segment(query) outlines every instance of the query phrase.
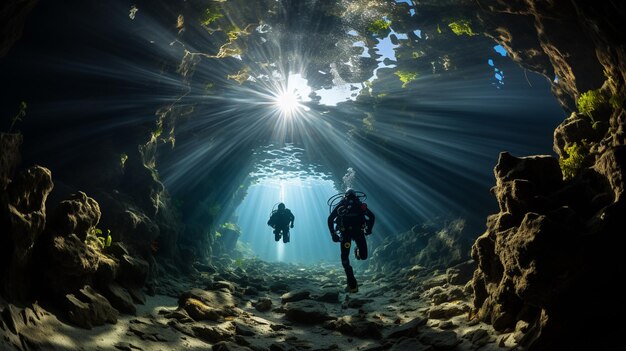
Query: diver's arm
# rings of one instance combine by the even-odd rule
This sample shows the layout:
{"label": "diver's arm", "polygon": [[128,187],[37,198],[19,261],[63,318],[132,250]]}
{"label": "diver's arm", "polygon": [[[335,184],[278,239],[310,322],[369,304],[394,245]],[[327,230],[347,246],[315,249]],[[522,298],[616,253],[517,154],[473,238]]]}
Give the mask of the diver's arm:
{"label": "diver's arm", "polygon": [[293,228],[295,220],[295,217],[291,211],[290,212],[290,217],[291,227]]}
{"label": "diver's arm", "polygon": [[335,233],[334,222],[334,221],[338,214],[337,213],[337,207],[335,207],[329,216],[327,222],[330,233],[333,234]]}
{"label": "diver's arm", "polygon": [[368,230],[370,233],[373,229],[373,228],[375,221],[375,216],[372,211],[368,208],[365,210],[366,222],[368,229]]}

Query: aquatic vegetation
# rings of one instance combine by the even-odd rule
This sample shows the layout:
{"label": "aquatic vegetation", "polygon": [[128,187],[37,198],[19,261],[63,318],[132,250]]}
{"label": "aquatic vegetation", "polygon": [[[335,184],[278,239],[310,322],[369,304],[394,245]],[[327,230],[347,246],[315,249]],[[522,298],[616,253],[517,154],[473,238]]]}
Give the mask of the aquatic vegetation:
{"label": "aquatic vegetation", "polygon": [[125,164],[128,159],[128,155],[126,153],[122,153],[120,156],[120,163],[122,168],[124,168]]}
{"label": "aquatic vegetation", "polygon": [[110,234],[111,233],[110,229],[107,229],[107,233],[106,238],[103,234],[102,230],[98,228],[93,228],[90,233],[91,234],[96,237],[101,248],[103,249],[111,246],[112,240],[112,238]]}
{"label": "aquatic vegetation", "polygon": [[363,118],[362,123],[363,121],[363,127],[367,133],[373,133],[375,130],[374,124],[375,120],[375,118],[373,114],[371,113],[367,113],[367,117]]}
{"label": "aquatic vegetation", "polygon": [[212,94],[213,90],[215,86],[215,84],[211,82],[209,82],[205,84],[204,89],[205,94]]}
{"label": "aquatic vegetation", "polygon": [[234,25],[227,31],[227,35],[228,37],[230,42],[232,42],[238,39],[238,38],[242,32],[242,31],[238,26],[234,26]]}
{"label": "aquatic vegetation", "polygon": [[585,158],[589,152],[587,144],[585,140],[580,143],[574,143],[564,149],[568,156],[568,157],[559,159],[559,164],[561,168],[563,174],[563,178],[567,180],[575,177],[578,173],[582,167]]}
{"label": "aquatic vegetation", "polygon": [[11,133],[14,127],[17,122],[22,121],[26,114],[27,105],[25,101],[21,101],[19,109],[15,116],[12,118],[10,127],[9,128],[8,132]]}
{"label": "aquatic vegetation", "polygon": [[454,21],[448,24],[448,25],[452,31],[452,32],[458,36],[463,35],[473,36],[478,35],[478,34],[473,31],[470,25],[470,21],[465,19],[461,19],[461,20]]}
{"label": "aquatic vegetation", "polygon": [[223,14],[220,13],[216,5],[210,5],[204,11],[201,19],[201,23],[206,26],[210,24],[223,17]]}
{"label": "aquatic vegetation", "polygon": [[403,84],[402,87],[406,89],[407,84],[411,82],[416,80],[418,76],[418,72],[413,72],[401,70],[399,70],[393,73],[400,79],[400,80]]}
{"label": "aquatic vegetation", "polygon": [[591,90],[584,93],[578,98],[577,105],[579,113],[580,113],[594,119],[594,113],[600,109],[607,104],[607,100],[600,90]]}
{"label": "aquatic vegetation", "polygon": [[230,222],[228,222],[221,225],[220,228],[233,231],[239,231],[239,227],[234,223]]}
{"label": "aquatic vegetation", "polygon": [[228,79],[231,79],[235,81],[240,84],[242,84],[249,79],[250,75],[249,70],[248,68],[241,69],[237,74],[233,75],[227,75]]}
{"label": "aquatic vegetation", "polygon": [[161,123],[159,123],[157,129],[151,133],[151,136],[153,140],[156,140],[161,135],[163,131],[163,127]]}
{"label": "aquatic vegetation", "polygon": [[378,35],[382,35],[385,31],[389,29],[390,27],[391,22],[388,21],[384,19],[378,19],[370,24],[367,29],[367,31],[373,34]]}

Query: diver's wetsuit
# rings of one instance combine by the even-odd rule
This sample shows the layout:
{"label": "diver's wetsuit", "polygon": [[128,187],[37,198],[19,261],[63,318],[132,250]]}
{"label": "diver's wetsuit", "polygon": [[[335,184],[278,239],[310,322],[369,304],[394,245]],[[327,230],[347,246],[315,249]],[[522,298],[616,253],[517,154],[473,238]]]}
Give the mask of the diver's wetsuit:
{"label": "diver's wetsuit", "polygon": [[[370,234],[375,221],[375,216],[367,207],[367,205],[361,202],[356,197],[351,199],[345,198],[334,208],[328,218],[328,226],[331,233],[335,233],[337,229],[341,232],[341,261],[347,277],[348,288],[352,290],[357,289],[357,282],[349,260],[351,246],[353,239],[357,247],[356,258],[363,260],[367,258],[368,254],[367,243],[365,237],[364,228],[367,227],[367,234]],[[335,229],[335,219],[337,226]]]}
{"label": "diver's wetsuit", "polygon": [[268,221],[267,224],[273,228],[274,228],[275,241],[279,241],[282,235],[283,242],[287,244],[290,240],[290,235],[289,231],[290,225],[292,226],[295,219],[294,215],[292,213],[288,208],[282,209],[284,210],[279,209],[273,212]]}

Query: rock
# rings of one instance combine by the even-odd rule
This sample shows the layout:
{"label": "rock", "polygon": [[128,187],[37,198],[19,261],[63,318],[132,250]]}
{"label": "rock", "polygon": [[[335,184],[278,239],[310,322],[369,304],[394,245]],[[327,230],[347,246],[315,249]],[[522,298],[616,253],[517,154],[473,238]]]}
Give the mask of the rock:
{"label": "rock", "polygon": [[285,304],[284,307],[286,318],[290,321],[307,324],[317,324],[334,318],[330,316],[327,313],[326,307],[321,303],[310,300],[302,300],[304,301],[290,302]]}
{"label": "rock", "polygon": [[[87,244],[72,233],[66,236],[57,236],[52,238],[51,245],[46,248],[46,266],[42,267],[45,274],[46,282],[49,290],[47,294],[53,297],[60,297],[72,292],[80,289],[85,285],[91,284],[99,270],[103,272],[100,284],[107,284],[111,282],[113,274],[111,270],[115,270],[115,262],[111,259],[101,253],[97,244]],[[109,281],[105,281],[107,275],[105,271],[109,272],[108,277]]]}
{"label": "rock", "polygon": [[241,323],[235,323],[236,330],[236,334],[238,335],[245,336],[254,336],[255,334],[255,332],[251,329]]}
{"label": "rock", "polygon": [[144,292],[139,288],[128,288],[127,290],[131,297],[134,303],[139,304],[145,304],[146,300],[146,297]]}
{"label": "rock", "polygon": [[193,320],[208,320],[217,321],[222,317],[235,315],[234,309],[236,305],[233,296],[227,290],[207,291],[195,288],[184,293],[178,299],[179,307],[186,311]]}
{"label": "rock", "polygon": [[251,351],[253,350],[248,347],[244,346],[241,346],[232,342],[223,341],[216,343],[212,346],[212,350],[215,351]]}
{"label": "rock", "polygon": [[[288,291],[289,290],[289,286],[287,283],[281,282],[276,282],[272,284],[271,284],[269,288],[269,290],[275,293],[284,293]],[[258,289],[261,290],[263,289]]]}
{"label": "rock", "polygon": [[434,349],[432,346],[423,344],[418,340],[414,338],[405,338],[400,340],[391,347],[388,351],[433,351]]}
{"label": "rock", "polygon": [[211,343],[216,343],[222,341],[229,340],[235,336],[235,326],[231,322],[227,322],[214,326],[208,326],[197,324],[193,325],[192,329],[196,337],[206,342]]}
{"label": "rock", "polygon": [[253,304],[253,305],[258,311],[263,312],[269,311],[271,309],[272,303],[271,299],[267,298],[260,298],[257,302]]}
{"label": "rock", "polygon": [[491,336],[485,329],[479,328],[474,330],[470,331],[463,335],[463,339],[464,338],[468,340],[476,347],[481,347],[489,343],[495,342],[495,337]]}
{"label": "rock", "polygon": [[472,260],[470,260],[447,269],[446,272],[447,278],[447,282],[452,285],[464,285],[468,282],[473,278],[473,274],[477,267],[477,263]]}
{"label": "rock", "polygon": [[458,338],[455,332],[451,331],[439,331],[429,330],[419,334],[419,340],[424,344],[433,346],[437,350],[452,350],[461,342]]}
{"label": "rock", "polygon": [[83,241],[85,241],[93,228],[98,225],[101,215],[100,206],[94,199],[89,197],[83,192],[79,192],[71,195],[69,199],[61,201],[53,211],[50,217],[48,228],[50,232],[57,236],[66,236],[70,234],[74,234]]}
{"label": "rock", "polygon": [[178,339],[179,335],[171,329],[165,328],[161,325],[157,323],[154,323],[151,319],[145,318],[138,318],[130,320],[129,331],[137,336],[143,340],[148,340],[156,342],[158,341],[163,342],[170,342],[174,340]]}
{"label": "rock", "polygon": [[428,314],[429,319],[449,319],[455,316],[457,316],[470,311],[470,307],[464,303],[443,303],[440,305],[434,306],[429,309]]}
{"label": "rock", "polygon": [[309,298],[310,296],[310,291],[301,290],[299,291],[293,291],[286,293],[281,296],[281,300],[283,304],[288,302],[292,302],[304,300]]}
{"label": "rock", "polygon": [[53,187],[51,173],[48,169],[38,166],[34,166],[25,171],[19,173],[6,187],[6,192],[0,192],[0,250],[0,275],[1,291],[4,296],[10,299],[24,300],[30,293],[32,288],[28,279],[24,279],[30,274],[26,271],[31,262],[34,247],[44,229],[46,221],[46,211],[45,202]]}
{"label": "rock", "polygon": [[201,262],[194,262],[193,265],[198,271],[210,274],[213,274],[217,272],[217,270],[213,265],[200,263]]}
{"label": "rock", "polygon": [[119,262],[119,267],[116,281],[117,280],[122,286],[129,288],[142,288],[146,281],[149,273],[149,266],[148,262],[142,259],[128,255],[123,255]]}
{"label": "rock", "polygon": [[129,251],[125,244],[120,241],[116,241],[111,244],[111,246],[107,249],[107,253],[120,260],[122,259],[124,255],[130,255]]}
{"label": "rock", "polygon": [[[464,233],[465,227],[465,220],[459,219],[450,221],[439,223],[425,223],[420,226],[415,226],[409,231],[392,236],[386,237],[382,244],[374,250],[369,267],[375,272],[394,272],[403,269],[409,280],[422,275],[420,269],[427,268],[449,267],[468,259],[468,254],[471,244]],[[413,267],[416,269],[406,270],[406,267]],[[398,284],[398,288],[404,288]]]}
{"label": "rock", "polygon": [[108,285],[102,289],[103,295],[110,301],[111,305],[119,311],[123,313],[134,315],[136,314],[136,308],[132,297],[130,293],[122,287],[117,284],[113,282]]}
{"label": "rock", "polygon": [[116,309],[112,307],[107,299],[95,291],[88,285],[80,290],[78,294],[68,294],[66,297],[68,305],[68,317],[71,322],[80,327],[87,329],[109,323],[116,324],[119,313]]}
{"label": "rock", "polygon": [[453,329],[458,327],[456,324],[451,321],[447,320],[449,321],[443,321],[437,326],[441,329]]}
{"label": "rock", "polygon": [[142,348],[135,345],[131,343],[125,342],[119,342],[114,345],[114,347],[117,349],[124,351],[128,351],[143,350]]}
{"label": "rock", "polygon": [[363,316],[357,315],[355,316],[343,316],[335,320],[330,321],[325,324],[326,329],[337,330],[343,334],[363,338],[369,338],[378,339],[382,338],[382,332],[383,326],[380,322],[369,320]]}
{"label": "rock", "polygon": [[404,324],[397,326],[393,327],[384,337],[388,339],[393,339],[403,337],[412,337],[416,336],[420,327],[426,325],[428,320],[420,317],[417,317],[412,320]]}
{"label": "rock", "polygon": [[370,303],[374,301],[373,299],[363,299],[355,298],[353,299],[347,299],[345,302],[345,306],[348,308],[360,308],[366,304]]}
{"label": "rock", "polygon": [[326,292],[320,296],[315,299],[315,300],[320,302],[335,303],[339,303],[339,293],[335,291],[336,292]]}
{"label": "rock", "polygon": [[465,297],[465,293],[463,287],[455,286],[447,289],[443,289],[439,292],[431,295],[424,294],[424,297],[430,297],[434,305],[438,305],[443,303],[462,299]]}
{"label": "rock", "polygon": [[212,282],[209,287],[206,288],[209,290],[217,290],[224,289],[232,293],[236,291],[235,286],[234,284],[228,281],[222,280],[220,281],[216,281]]}

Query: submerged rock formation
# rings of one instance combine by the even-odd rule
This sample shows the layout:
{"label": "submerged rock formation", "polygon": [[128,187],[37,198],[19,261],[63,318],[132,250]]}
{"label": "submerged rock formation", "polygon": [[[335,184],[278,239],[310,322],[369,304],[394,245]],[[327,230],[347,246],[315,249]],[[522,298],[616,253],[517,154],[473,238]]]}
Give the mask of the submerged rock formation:
{"label": "submerged rock formation", "polygon": [[[536,1],[503,2],[497,1],[480,1],[489,19],[491,35],[508,49],[513,59],[526,67],[551,75],[554,71],[558,81],[554,86],[555,94],[563,106],[574,113],[555,130],[554,149],[560,160],[547,156],[515,157],[503,152],[495,169],[496,185],[492,190],[500,205],[500,213],[489,217],[486,231],[474,244],[472,254],[478,265],[473,281],[475,314],[477,318],[492,323],[496,330],[520,330],[519,342],[530,350],[541,350],[558,348],[577,348],[610,349],[617,344],[617,325],[611,326],[597,321],[619,319],[619,311],[604,304],[606,293],[617,288],[612,280],[624,273],[624,264],[617,247],[618,234],[626,227],[626,203],[623,196],[626,149],[624,144],[626,53],[624,34],[614,27],[626,16],[625,6],[612,2],[592,5],[582,1],[543,3]],[[581,340],[582,333],[601,334],[606,337]]]}

